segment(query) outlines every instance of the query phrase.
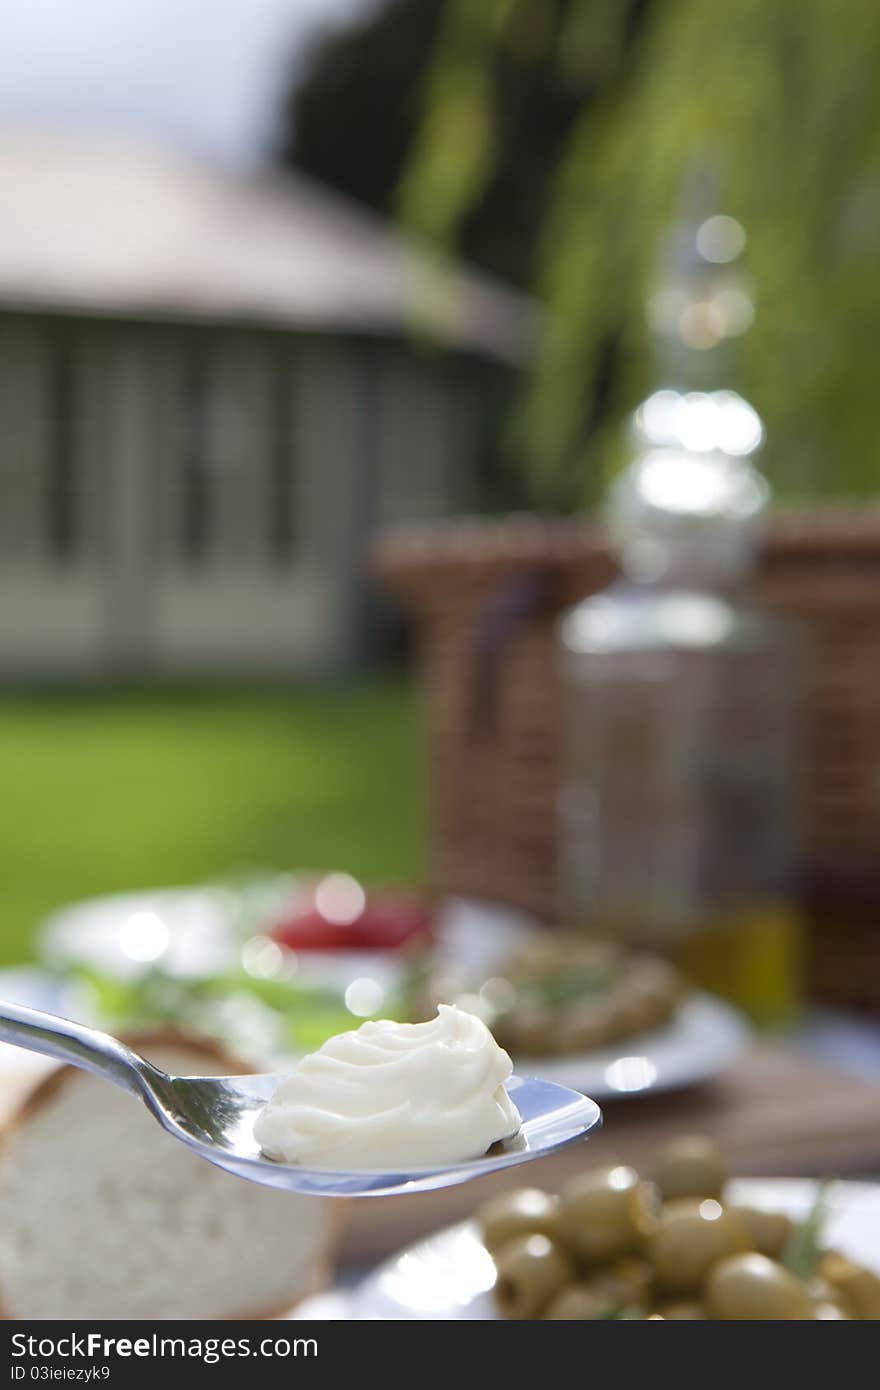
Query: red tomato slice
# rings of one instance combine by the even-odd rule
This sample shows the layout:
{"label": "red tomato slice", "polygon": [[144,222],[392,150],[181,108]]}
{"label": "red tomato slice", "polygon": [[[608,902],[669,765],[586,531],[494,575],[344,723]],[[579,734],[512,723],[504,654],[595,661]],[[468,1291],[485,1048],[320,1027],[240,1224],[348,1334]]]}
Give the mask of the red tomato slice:
{"label": "red tomato slice", "polygon": [[367,899],[361,911],[349,921],[340,922],[329,920],[319,909],[312,894],[292,905],[289,915],[285,915],[271,928],[270,935],[280,943],[295,951],[369,951],[396,950],[416,938],[430,936],[433,925],[432,914],[428,904],[414,897],[381,893]]}

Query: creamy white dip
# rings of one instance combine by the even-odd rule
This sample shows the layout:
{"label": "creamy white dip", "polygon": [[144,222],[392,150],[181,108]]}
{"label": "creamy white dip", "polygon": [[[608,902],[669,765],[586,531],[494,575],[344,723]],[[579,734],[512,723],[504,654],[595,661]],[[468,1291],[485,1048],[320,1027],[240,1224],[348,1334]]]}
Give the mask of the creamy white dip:
{"label": "creamy white dip", "polygon": [[510,1059],[480,1019],[451,1005],[440,1005],[436,1019],[424,1023],[366,1022],[359,1029],[332,1037],[316,1052],[303,1057],[261,1111],[255,1125],[255,1137],[267,1157],[308,1167],[341,1170],[402,1168],[450,1164],[480,1157],[493,1143],[516,1133],[522,1120],[503,1086],[513,1070]]}

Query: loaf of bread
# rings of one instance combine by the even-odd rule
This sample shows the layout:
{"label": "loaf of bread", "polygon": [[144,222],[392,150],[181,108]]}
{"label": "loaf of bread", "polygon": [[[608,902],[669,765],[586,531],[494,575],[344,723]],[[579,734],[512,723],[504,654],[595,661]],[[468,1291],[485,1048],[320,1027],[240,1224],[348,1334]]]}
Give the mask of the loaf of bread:
{"label": "loaf of bread", "polygon": [[[162,1131],[139,1101],[105,1081],[70,1067],[59,1068],[38,1084],[0,1135],[0,1310],[6,1319],[223,1319],[271,1317],[282,1314],[326,1279],[339,1204],[269,1189],[236,1178],[192,1154]],[[157,1066],[178,1075],[243,1073],[249,1069],[201,1041],[167,1036],[135,1044]]]}

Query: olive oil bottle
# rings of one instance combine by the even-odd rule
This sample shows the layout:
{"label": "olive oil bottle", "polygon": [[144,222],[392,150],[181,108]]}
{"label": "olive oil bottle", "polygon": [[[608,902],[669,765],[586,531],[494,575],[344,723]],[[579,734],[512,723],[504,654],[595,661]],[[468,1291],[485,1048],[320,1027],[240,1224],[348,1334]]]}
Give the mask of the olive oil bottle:
{"label": "olive oil bottle", "polygon": [[646,585],[626,578],[565,616],[561,637],[567,699],[565,777],[560,809],[561,908],[568,919],[631,944],[658,950],[676,960],[696,985],[729,998],[762,1024],[783,1024],[794,1016],[800,994],[802,929],[796,904],[798,719],[798,651],[791,635],[772,619],[713,593],[679,587],[683,580]]}
{"label": "olive oil bottle", "polygon": [[620,578],[564,615],[559,633],[566,711],[560,820],[560,910],[571,921],[672,956],[697,984],[729,998],[762,1024],[782,1024],[794,1017],[800,996],[801,929],[796,900],[800,660],[797,633],[743,597],[760,538],[769,490],[753,461],[763,441],[763,423],[749,404],[732,390],[704,390],[708,369],[700,354],[718,349],[723,306],[730,298],[729,270],[720,278],[718,257],[739,244],[728,219],[712,217],[678,230],[678,265],[693,262],[664,293],[678,313],[667,333],[667,381],[634,412],[632,461],[609,491],[608,518],[620,559]]}

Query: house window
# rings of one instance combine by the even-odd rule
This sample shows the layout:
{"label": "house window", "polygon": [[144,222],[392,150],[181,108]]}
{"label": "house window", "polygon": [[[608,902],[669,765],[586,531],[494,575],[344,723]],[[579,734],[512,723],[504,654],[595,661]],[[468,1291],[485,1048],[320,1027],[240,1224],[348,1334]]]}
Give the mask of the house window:
{"label": "house window", "polygon": [[295,509],[296,467],[294,400],[295,379],[289,362],[281,361],[273,372],[268,441],[269,461],[267,531],[269,557],[276,565],[285,565],[292,559],[296,545]]}
{"label": "house window", "polygon": [[79,542],[77,510],[77,448],[76,429],[77,419],[76,364],[72,349],[62,345],[51,353],[48,364],[47,401],[47,443],[45,513],[44,517],[46,545],[49,556],[58,563],[67,564],[77,557]]}
{"label": "house window", "polygon": [[208,366],[203,358],[194,357],[185,366],[182,383],[181,401],[180,512],[180,553],[187,563],[196,565],[203,561],[209,546],[212,517],[210,450],[210,380]]}

